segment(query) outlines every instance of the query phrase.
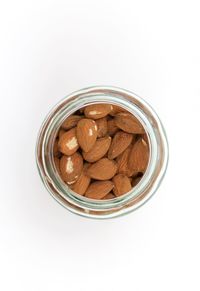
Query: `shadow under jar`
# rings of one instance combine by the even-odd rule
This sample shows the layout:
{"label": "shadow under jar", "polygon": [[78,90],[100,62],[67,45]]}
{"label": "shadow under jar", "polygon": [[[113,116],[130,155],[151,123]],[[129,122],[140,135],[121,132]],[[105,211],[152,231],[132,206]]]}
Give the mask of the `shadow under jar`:
{"label": "shadow under jar", "polygon": [[[163,178],[167,167],[168,157],[168,147],[165,133],[162,125],[158,117],[150,106],[142,99],[133,93],[123,89],[112,87],[91,87],[72,93],[57,104],[49,114],[42,125],[39,134],[36,147],[36,159],[40,175],[44,184],[53,197],[62,205],[69,210],[75,213],[86,217],[95,218],[110,218],[122,215],[130,212],[136,209],[142,205],[154,194]],[[98,104],[110,104],[118,106],[135,117],[146,133],[143,137],[143,132],[134,136],[134,143],[141,142],[148,147],[148,162],[143,173],[131,173],[131,179],[132,187],[129,192],[119,195],[112,189],[113,193],[106,197],[102,196],[100,200],[93,198],[99,198],[92,195],[88,195],[84,193],[78,194],[72,190],[74,181],[67,181],[60,173],[60,162],[59,157],[63,160],[70,156],[71,154],[62,149],[62,154],[54,148],[59,136],[63,135],[62,128],[63,122],[70,116],[77,113],[82,116],[86,107]],[[82,151],[82,146],[74,151],[79,151],[78,155],[84,155]],[[110,113],[107,118],[110,119],[114,117]],[[106,153],[106,160],[110,155]],[[92,166],[85,164],[85,166],[90,168]],[[114,178],[111,177],[112,184]],[[90,116],[85,117],[90,119]],[[115,175],[119,174],[116,171]]]}

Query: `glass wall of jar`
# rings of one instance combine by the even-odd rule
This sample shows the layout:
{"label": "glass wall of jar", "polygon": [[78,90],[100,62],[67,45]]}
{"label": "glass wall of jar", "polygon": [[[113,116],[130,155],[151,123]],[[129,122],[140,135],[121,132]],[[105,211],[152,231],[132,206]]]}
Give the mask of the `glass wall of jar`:
{"label": "glass wall of jar", "polygon": [[[63,206],[72,212],[86,217],[102,219],[116,217],[130,212],[135,210],[148,201],[151,196],[156,192],[165,174],[168,161],[168,145],[165,132],[160,120],[150,105],[137,95],[129,91],[120,88],[99,86],[100,87],[92,87],[80,90],[69,95],[53,108],[44,121],[41,127],[38,137],[36,147],[36,159],[39,172],[42,180],[45,186],[52,196]],[[98,104],[100,103],[106,103],[120,106],[131,113],[140,121],[144,128],[148,137],[150,154],[148,167],[139,183],[128,193],[112,199],[106,200],[93,200],[77,194],[70,189],[62,180],[56,169],[53,156],[53,145],[60,127],[64,120],[69,116],[81,108],[93,104]]]}

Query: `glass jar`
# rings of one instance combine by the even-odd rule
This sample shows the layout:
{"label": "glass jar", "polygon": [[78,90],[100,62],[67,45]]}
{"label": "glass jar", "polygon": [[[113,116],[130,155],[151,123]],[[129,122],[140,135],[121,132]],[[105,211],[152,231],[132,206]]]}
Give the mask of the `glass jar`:
{"label": "glass jar", "polygon": [[[45,186],[52,196],[63,206],[72,212],[81,215],[85,217],[102,219],[120,216],[135,210],[149,200],[158,188],[165,174],[168,161],[168,145],[164,129],[158,117],[152,108],[144,100],[133,93],[123,89],[114,87],[97,86],[84,89],[74,92],[66,97],[54,107],[44,121],[42,125],[38,136],[36,148],[36,159],[39,172],[42,180]],[[149,142],[150,154],[149,163],[147,169],[139,183],[129,192],[119,197],[107,200],[93,200],[77,194],[70,189],[66,185],[61,179],[56,169],[53,156],[53,146],[56,136],[61,125],[66,118],[79,109],[85,106],[99,103],[109,103],[120,106],[136,116],[143,126],[147,134]]]}

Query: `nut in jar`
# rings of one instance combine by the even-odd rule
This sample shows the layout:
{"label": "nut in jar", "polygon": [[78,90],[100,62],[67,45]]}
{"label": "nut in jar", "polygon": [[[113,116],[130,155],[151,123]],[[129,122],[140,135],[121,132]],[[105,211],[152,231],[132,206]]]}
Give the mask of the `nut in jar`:
{"label": "nut in jar", "polygon": [[[125,194],[137,185],[138,177],[144,174],[148,165],[149,153],[148,139],[143,139],[146,134],[144,129],[140,122],[130,113],[121,107],[111,104],[94,104],[82,108],[65,119],[59,130],[54,145],[54,149],[57,145],[57,150],[54,154],[59,174],[68,187],[76,193],[92,199],[113,199],[118,196]],[[108,121],[112,122],[117,129],[115,134],[111,136],[108,131]],[[56,157],[59,155],[59,163]],[[63,130],[62,135],[58,134]],[[89,182],[84,184],[84,180]]]}

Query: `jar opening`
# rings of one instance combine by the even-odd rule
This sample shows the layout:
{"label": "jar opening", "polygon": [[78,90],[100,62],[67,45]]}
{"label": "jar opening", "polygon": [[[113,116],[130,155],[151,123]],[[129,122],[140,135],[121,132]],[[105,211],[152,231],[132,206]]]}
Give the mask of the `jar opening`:
{"label": "jar opening", "polygon": [[[120,196],[128,194],[142,179],[148,165],[149,157],[149,144],[148,137],[144,128],[137,118],[124,108],[115,105],[111,103],[96,103],[75,110],[72,115],[66,117],[64,121],[55,133],[51,154],[53,166],[55,171],[60,177],[66,188],[66,191],[71,191],[73,196],[85,196],[88,202],[95,199],[101,201],[109,200],[110,201]],[[116,170],[111,177],[98,177],[100,174],[106,176],[105,170],[101,173],[101,168],[98,168],[98,172],[93,172],[93,176],[90,178],[80,173],[86,168],[94,167],[104,161],[106,162],[113,161]],[[84,165],[80,172],[73,168],[73,164],[79,156]],[[132,171],[128,166],[129,159],[133,156],[132,151],[133,147],[135,149],[140,148],[140,153],[134,153],[135,159],[132,164]],[[86,145],[91,148],[86,152],[84,151],[85,141],[86,137],[89,141]],[[87,125],[87,130],[83,130],[85,125]],[[91,139],[95,141],[92,145]],[[80,134],[80,141],[77,139]],[[88,133],[88,123],[90,127]],[[143,159],[143,163],[141,165],[141,159]]]}

